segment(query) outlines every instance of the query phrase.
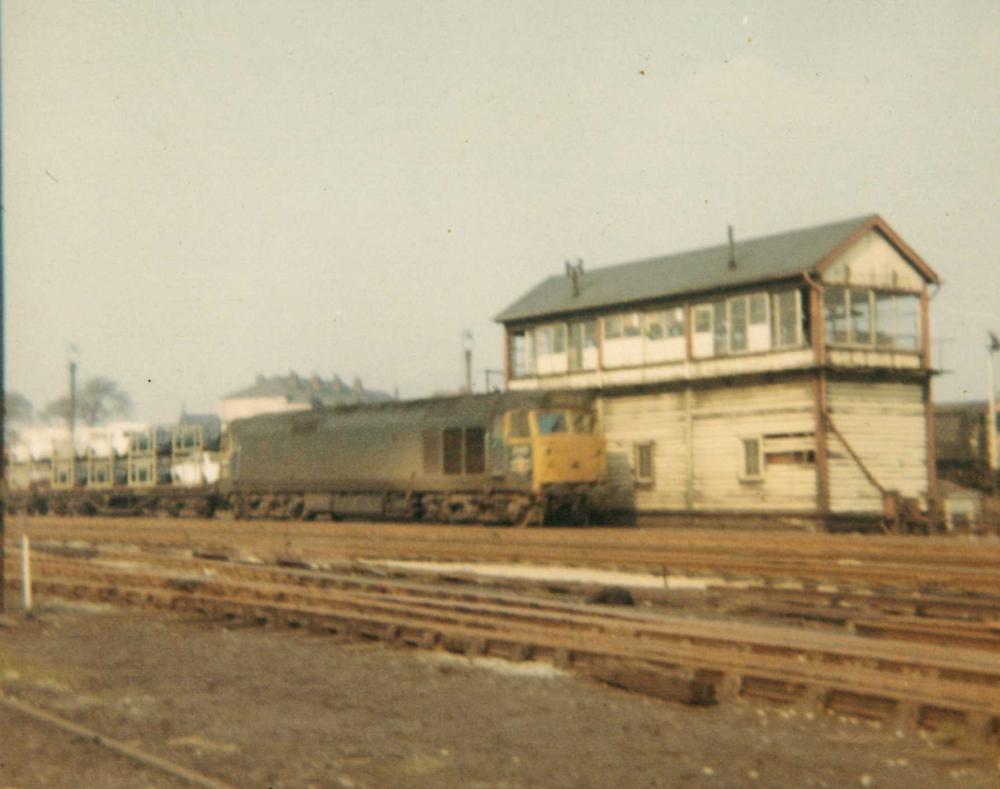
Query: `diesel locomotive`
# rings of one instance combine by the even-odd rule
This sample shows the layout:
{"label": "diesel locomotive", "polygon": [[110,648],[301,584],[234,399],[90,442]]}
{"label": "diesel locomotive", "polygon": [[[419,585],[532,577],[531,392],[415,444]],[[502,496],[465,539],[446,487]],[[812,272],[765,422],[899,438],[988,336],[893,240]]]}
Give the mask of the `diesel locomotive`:
{"label": "diesel locomotive", "polygon": [[[206,442],[207,431],[183,423],[157,442],[157,432],[131,434],[127,456],[109,462],[98,482],[79,469],[88,459],[77,458],[65,472],[65,461],[55,464],[49,483],[20,474],[8,474],[7,508],[85,514],[228,514],[237,518],[366,518],[443,522],[473,522],[530,525],[557,522],[586,522],[594,491],[605,475],[605,445],[597,426],[591,394],[580,392],[520,392],[471,395],[332,407],[268,414],[235,421],[213,443]],[[176,463],[157,460],[156,445],[163,446],[162,455],[186,457],[188,466],[219,469],[213,480],[190,473],[182,480]]]}

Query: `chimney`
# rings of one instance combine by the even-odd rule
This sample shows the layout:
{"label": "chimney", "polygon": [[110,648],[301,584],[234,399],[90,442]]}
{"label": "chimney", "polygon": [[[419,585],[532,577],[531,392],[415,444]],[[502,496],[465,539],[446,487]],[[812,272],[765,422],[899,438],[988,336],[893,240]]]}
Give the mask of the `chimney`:
{"label": "chimney", "polygon": [[583,260],[578,258],[577,263],[573,264],[569,260],[565,261],[565,269],[567,276],[571,278],[573,295],[575,297],[579,295],[580,291],[580,280],[583,274]]}
{"label": "chimney", "polygon": [[727,228],[729,253],[728,262],[728,269],[732,271],[737,268],[733,230],[733,225],[728,225]]}

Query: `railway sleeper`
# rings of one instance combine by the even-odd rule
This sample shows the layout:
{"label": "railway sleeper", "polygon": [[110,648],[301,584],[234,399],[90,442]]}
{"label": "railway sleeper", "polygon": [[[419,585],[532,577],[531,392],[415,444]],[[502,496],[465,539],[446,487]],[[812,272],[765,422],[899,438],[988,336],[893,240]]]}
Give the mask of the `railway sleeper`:
{"label": "railway sleeper", "polygon": [[703,706],[716,704],[719,699],[716,681],[710,678],[700,677],[689,670],[673,669],[631,662],[608,660],[597,660],[590,668],[590,676],[595,679],[611,686],[653,697],[693,705]]}
{"label": "railway sleeper", "polygon": [[71,595],[113,603],[191,611],[203,616],[224,616],[232,621],[246,621],[260,626],[278,625],[346,636],[355,639],[373,639],[416,646],[441,647],[447,651],[469,655],[487,654],[510,659],[552,658],[607,684],[649,696],[696,705],[714,704],[733,696],[745,699],[756,698],[772,703],[816,705],[832,713],[898,725],[907,730],[925,732],[943,744],[1000,746],[1000,714],[835,688],[824,690],[821,686],[776,678],[700,669],[684,665],[643,663],[635,660],[606,658],[583,650],[560,650],[558,655],[514,639],[484,637],[453,630],[407,626],[354,615],[329,612],[291,611],[280,606],[254,605],[239,601],[205,600],[181,594],[166,596],[151,590],[73,585],[40,581],[38,591],[50,591],[57,596]]}

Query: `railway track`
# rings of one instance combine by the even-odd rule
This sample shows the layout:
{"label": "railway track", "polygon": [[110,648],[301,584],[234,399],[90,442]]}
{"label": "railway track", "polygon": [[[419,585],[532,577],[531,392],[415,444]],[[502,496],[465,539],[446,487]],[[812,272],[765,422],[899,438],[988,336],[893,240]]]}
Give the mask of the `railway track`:
{"label": "railway track", "polygon": [[[863,635],[987,649],[1000,652],[1000,597],[973,598],[917,595],[891,595],[769,589],[746,590],[717,587],[709,593],[686,595],[663,591],[635,590],[639,601],[658,608],[716,609],[730,615],[803,623],[819,623],[844,627]],[[529,606],[535,609],[545,606],[556,611],[565,610],[565,605],[546,602],[542,597],[552,598],[554,591],[567,595],[570,589],[542,583],[506,583],[522,594],[516,596],[489,590],[474,576],[448,575],[444,579],[464,584],[460,587],[421,582],[404,581],[405,573],[397,574],[397,579],[367,575],[356,565],[344,565],[336,572],[289,568],[294,561],[283,559],[285,566],[268,566],[231,562],[220,554],[210,566],[192,552],[159,553],[156,558],[157,567],[179,574],[210,573],[214,577],[257,583],[283,583],[322,589],[333,588],[381,594],[432,596],[457,602],[486,601],[521,605],[526,591],[533,595]],[[35,546],[43,556],[90,558],[104,565],[121,568],[133,563],[134,553],[107,547],[77,547],[68,549],[57,542]],[[592,584],[575,592],[582,599],[601,590]],[[63,572],[73,575],[76,565],[68,563]],[[54,567],[53,558],[43,558],[43,566]]]}
{"label": "railway track", "polygon": [[579,670],[614,684],[692,703],[709,703],[731,697],[762,698],[776,703],[805,702],[839,713],[869,717],[1000,746],[1000,660],[987,649],[870,639],[853,634],[809,631],[793,627],[691,619],[644,612],[593,607],[508,594],[303,571],[295,568],[242,566],[224,562],[143,552],[114,556],[98,551],[74,557],[42,555],[35,562],[35,590],[39,594],[193,612],[236,622],[280,624],[353,637],[382,639],[398,644],[517,659],[541,659]]}
{"label": "railway track", "polygon": [[465,562],[523,563],[630,570],[665,576],[669,573],[706,576],[778,586],[794,583],[808,590],[833,585],[837,591],[919,592],[924,595],[943,594],[992,595],[1000,588],[1000,545],[944,539],[789,534],[785,535],[591,529],[529,530],[493,529],[478,527],[433,527],[416,525],[150,519],[50,518],[21,519],[20,527],[35,539],[130,543],[148,548],[200,548],[230,556],[251,554],[270,559],[292,552],[306,561],[407,559]]}

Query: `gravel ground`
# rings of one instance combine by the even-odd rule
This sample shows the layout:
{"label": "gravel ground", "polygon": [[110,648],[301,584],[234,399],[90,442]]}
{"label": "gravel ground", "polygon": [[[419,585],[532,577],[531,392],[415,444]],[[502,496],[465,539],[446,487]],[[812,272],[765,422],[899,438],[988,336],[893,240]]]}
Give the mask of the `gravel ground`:
{"label": "gravel ground", "polygon": [[[710,708],[689,708],[606,688],[538,664],[515,664],[393,649],[379,644],[354,644],[295,632],[232,628],[175,616],[86,606],[46,607],[32,621],[15,617],[0,632],[0,688],[3,692],[166,759],[240,787],[884,787],[999,786],[998,754],[962,752],[873,724],[792,709],[765,708],[740,703]],[[0,705],[0,787],[165,787],[185,784]]]}

